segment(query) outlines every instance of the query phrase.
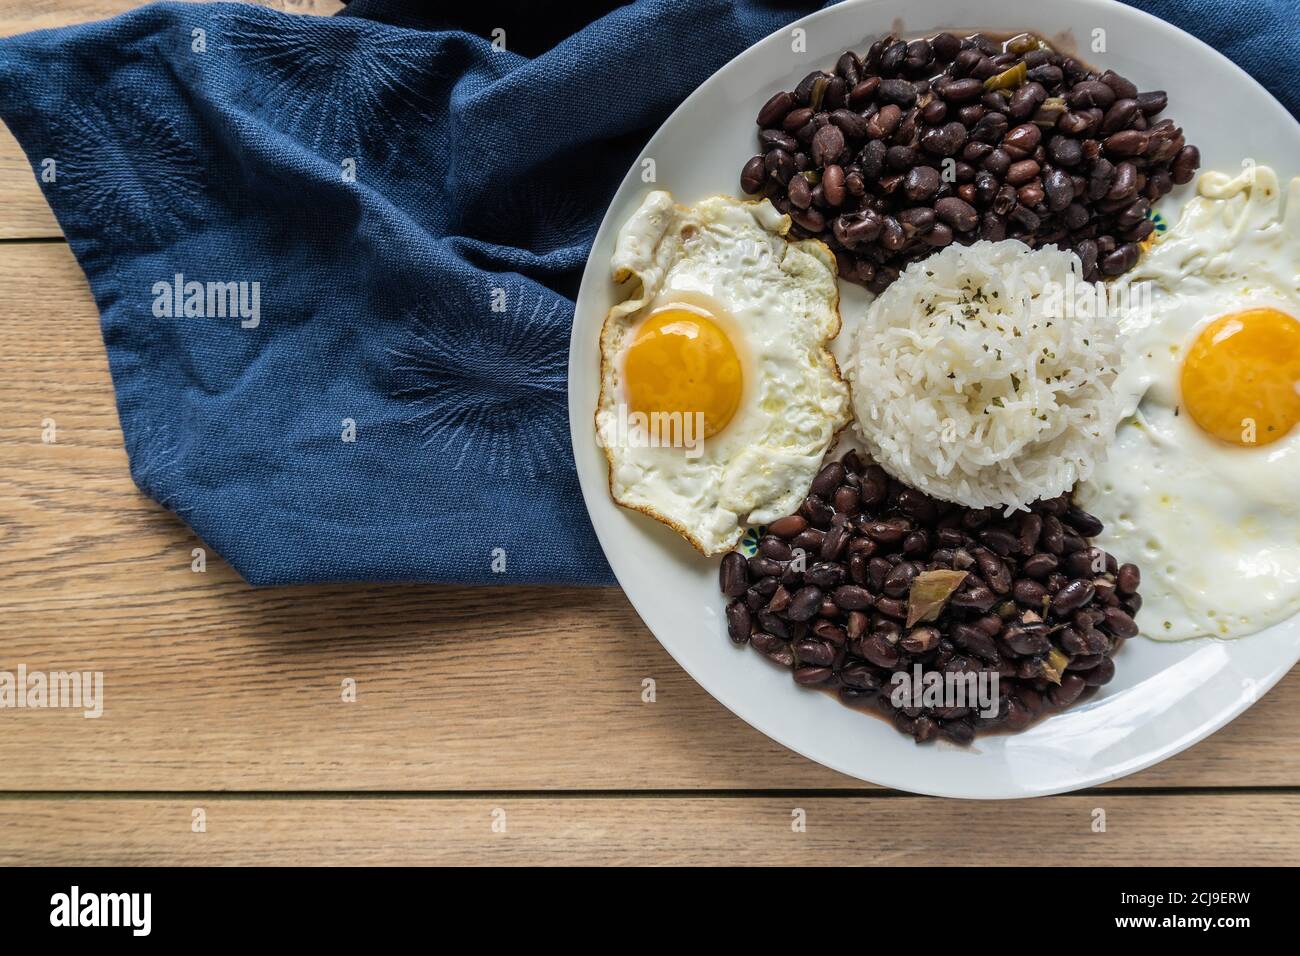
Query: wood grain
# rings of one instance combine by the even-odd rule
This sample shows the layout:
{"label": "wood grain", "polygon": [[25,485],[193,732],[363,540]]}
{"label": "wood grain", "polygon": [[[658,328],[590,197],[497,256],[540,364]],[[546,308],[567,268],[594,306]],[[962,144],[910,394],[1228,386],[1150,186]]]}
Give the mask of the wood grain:
{"label": "wood grain", "polygon": [[[0,248],[0,314],[7,316],[7,345],[0,358],[0,595],[0,668],[103,670],[106,714],[97,721],[59,710],[5,712],[0,754],[6,789],[105,789],[384,790],[856,787],[856,782],[804,760],[760,735],[717,704],[669,659],[617,590],[337,586],[252,590],[213,555],[204,574],[191,572],[191,550],[202,545],[179,520],[143,496],[130,481],[93,302],[66,244],[15,244]],[[1253,710],[1202,745],[1125,782],[1122,786],[1300,786],[1300,678],[1293,674]],[[41,443],[42,420],[55,421],[58,443]],[[346,677],[359,684],[355,704],[340,699]],[[655,702],[641,700],[644,680],[655,680]]]}
{"label": "wood grain", "polygon": [[[522,798],[507,794],[457,798],[223,799],[208,795],[171,799],[0,800],[0,864],[386,865],[536,865],[709,865],[721,861],[743,865],[1184,865],[1192,859],[1204,866],[1294,864],[1294,847],[1300,838],[1300,796],[1293,794],[1198,794],[1189,814],[1190,796],[1090,794],[1007,804],[975,804],[910,797],[735,796]],[[206,832],[191,832],[195,808],[204,811]],[[1094,832],[1099,810],[1104,812],[1105,832]],[[803,812],[804,832],[795,832],[796,810]],[[1019,838],[1007,839],[1012,813]]]}
{"label": "wood grain", "polygon": [[[0,376],[0,669],[101,670],[105,675],[105,715],[93,721],[69,710],[5,710],[0,716],[0,864],[697,863],[1035,864],[1040,863],[1226,865],[1294,862],[1300,827],[1300,677],[1293,673],[1250,711],[1204,743],[1109,790],[1018,803],[958,803],[884,793],[819,767],[766,739],[717,704],[670,660],[617,590],[338,586],[251,590],[212,553],[202,574],[191,571],[191,550],[203,546],[179,520],[143,496],[130,481],[94,304],[66,244],[12,242],[0,245],[0,310],[6,329]],[[0,128],[0,239],[39,239],[60,233],[13,138]],[[0,35],[112,16],[136,5],[133,0],[0,0]],[[333,12],[335,0],[281,0],[267,5],[308,12]],[[206,812],[207,833],[190,832],[195,807]],[[807,832],[790,829],[795,808],[806,811]],[[1097,808],[1106,811],[1106,833],[1092,831]],[[493,832],[494,811],[504,810],[507,832]],[[343,700],[344,681],[356,681],[356,702]],[[1009,825],[1035,839],[1006,841]],[[646,680],[654,680],[654,702],[642,699]],[[58,440],[41,440],[50,421]]]}
{"label": "wood grain", "polygon": [[[4,0],[0,5],[0,36],[14,35],[38,29],[45,29],[110,18],[144,5],[140,0]],[[339,0],[239,0],[286,12],[323,15],[335,13],[345,5]],[[184,0],[184,2],[205,2],[205,0]]]}
{"label": "wood grain", "polygon": [[0,218],[0,239],[59,237],[62,232],[43,194],[25,155],[7,127],[0,123],[0,209],[4,210]]}
{"label": "wood grain", "polygon": [[[31,167],[19,144],[4,125],[0,124],[0,239],[61,236],[62,232],[44,197]],[[0,37],[71,24],[100,20],[119,15],[141,5],[133,0],[0,0]],[[344,7],[340,0],[255,0],[260,5],[286,12],[321,15],[333,14]]]}

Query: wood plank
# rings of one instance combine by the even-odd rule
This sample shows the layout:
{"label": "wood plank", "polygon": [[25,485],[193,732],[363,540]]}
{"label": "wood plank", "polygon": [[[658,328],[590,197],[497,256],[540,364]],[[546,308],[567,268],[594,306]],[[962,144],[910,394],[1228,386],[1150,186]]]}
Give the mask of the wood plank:
{"label": "wood plank", "polygon": [[[33,238],[56,237],[62,233],[46,201],[29,163],[12,134],[0,122],[0,229],[0,238]],[[0,4],[0,37],[113,17],[142,5],[138,0],[45,0],[36,3],[10,2]],[[339,0],[252,0],[260,5],[292,13],[327,15],[342,9],[343,5]]]}
{"label": "wood plank", "polygon": [[[0,36],[8,36],[26,32],[106,19],[145,5],[141,0],[10,0],[0,6]],[[290,13],[325,15],[335,13],[345,5],[339,0],[238,0]],[[205,0],[184,0],[184,2],[205,2]]]}
{"label": "wood plank", "polygon": [[[1096,793],[1006,804],[957,802],[915,797],[736,797],[516,798],[509,795],[453,798],[231,798],[29,799],[0,801],[0,865],[116,865],[195,864],[222,865],[539,865],[1041,865],[1274,865],[1294,863],[1300,832],[1300,794],[1283,793],[1115,795]],[[193,810],[203,809],[206,832],[192,833]],[[1033,837],[1008,839],[1008,818],[1014,812],[1015,832]],[[1098,809],[1104,811],[1105,832],[1093,832]],[[795,832],[796,811],[803,810],[804,832]]]}
{"label": "wood plank", "polygon": [[32,168],[17,142],[6,126],[0,123],[0,210],[4,210],[0,222],[0,239],[60,237],[62,232],[40,188]]}
{"label": "wood plank", "polygon": [[[106,714],[97,721],[59,710],[7,712],[0,744],[5,789],[449,789],[844,787],[858,784],[788,752],[725,711],[670,660],[617,590],[333,586],[252,591],[213,555],[202,575],[189,570],[196,539],[179,520],[141,495],[129,478],[93,302],[72,256],[63,243],[0,247],[0,312],[6,319],[6,345],[0,356],[0,668],[104,670]],[[1234,725],[1184,754],[1121,784],[1125,786],[1300,785],[1300,675],[1293,674]],[[41,422],[50,417],[57,423],[58,443],[41,443]],[[341,681],[359,682],[357,703],[341,702]],[[642,681],[656,680],[656,702],[642,702]]]}

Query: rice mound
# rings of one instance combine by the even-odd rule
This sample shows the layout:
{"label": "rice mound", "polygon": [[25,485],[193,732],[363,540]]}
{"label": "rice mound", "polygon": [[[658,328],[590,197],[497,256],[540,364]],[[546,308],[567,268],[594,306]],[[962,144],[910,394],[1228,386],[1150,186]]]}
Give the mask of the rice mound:
{"label": "rice mound", "polygon": [[1008,513],[1041,498],[1055,497],[1087,478],[1104,458],[1119,419],[1122,401],[1113,388],[1120,362],[1120,332],[1104,308],[1071,308],[1081,290],[1091,290],[1076,254],[1049,246],[1033,250],[1015,239],[953,246],[910,266],[871,304],[857,338],[848,372],[858,429],[871,454],[893,477],[934,497],[972,507],[1004,506]]}

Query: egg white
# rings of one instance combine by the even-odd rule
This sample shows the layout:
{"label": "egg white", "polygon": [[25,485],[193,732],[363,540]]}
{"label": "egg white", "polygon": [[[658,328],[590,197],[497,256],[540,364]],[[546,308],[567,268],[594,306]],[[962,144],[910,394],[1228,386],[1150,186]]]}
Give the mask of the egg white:
{"label": "egg white", "polygon": [[1250,167],[1237,177],[1207,171],[1177,225],[1122,281],[1132,304],[1120,320],[1128,339],[1128,355],[1116,387],[1126,398],[1125,414],[1106,462],[1077,491],[1079,502],[1107,525],[1097,544],[1142,568],[1142,607],[1137,619],[1144,635],[1161,641],[1203,636],[1230,638],[1252,634],[1300,612],[1300,425],[1276,442],[1255,448],[1233,446],[1204,433],[1180,406],[1179,380],[1183,359],[1202,328],[1221,316],[1253,308],[1275,308],[1300,321],[1300,178],[1291,181],[1285,204],[1274,172],[1266,167]]}
{"label": "egg white", "polygon": [[[836,435],[848,420],[848,393],[827,345],[840,329],[835,261],[820,241],[787,242],[790,220],[765,200],[755,203],[714,196],[690,206],[676,205],[668,192],[652,191],[620,231],[611,264],[615,282],[635,282],[630,297],[609,312],[601,334],[601,386],[597,415],[597,436],[608,458],[611,495],[619,503],[668,524],[706,555],[734,548],[749,525],[763,524],[797,510]],[[682,447],[645,447],[626,441],[616,430],[620,405],[627,406],[622,362],[643,320],[669,304],[700,309],[714,317],[737,349],[744,377],[740,405],[730,422],[692,457]]]}

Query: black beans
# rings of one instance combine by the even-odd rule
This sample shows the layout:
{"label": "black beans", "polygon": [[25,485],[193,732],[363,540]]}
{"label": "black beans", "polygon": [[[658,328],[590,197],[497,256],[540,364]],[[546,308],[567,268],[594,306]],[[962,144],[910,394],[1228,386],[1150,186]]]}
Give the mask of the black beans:
{"label": "black beans", "polygon": [[824,199],[828,205],[835,207],[842,205],[846,197],[845,174],[843,168],[837,165],[829,165],[824,170],[821,184]]}
{"label": "black beans", "polygon": [[1114,133],[1125,130],[1132,125],[1139,110],[1138,100],[1131,98],[1124,98],[1116,101],[1104,114],[1100,128],[1102,133]]}
{"label": "black beans", "polygon": [[840,216],[833,222],[833,230],[836,237],[845,247],[852,248],[862,243],[869,242],[879,236],[884,226],[884,219],[874,212],[865,211]]}
{"label": "black beans", "polygon": [[1047,630],[1040,624],[1013,624],[1006,627],[1001,637],[1006,648],[1014,655],[1037,658],[1050,653],[1052,646]]}
{"label": "black beans", "polygon": [[915,166],[904,176],[903,189],[908,198],[914,202],[919,202],[932,197],[938,192],[941,184],[939,171],[929,166]]}
{"label": "black beans", "polygon": [[1103,573],[1105,569],[1105,554],[1101,549],[1094,547],[1088,547],[1068,555],[1064,562],[1067,572],[1077,577],[1090,577]]}
{"label": "black beans", "polygon": [[846,572],[842,565],[831,561],[814,563],[804,574],[804,581],[823,589],[830,589],[836,587],[844,581]]}
{"label": "black beans", "polygon": [[1005,557],[1010,555],[1019,549],[1020,543],[1017,536],[1005,528],[991,528],[978,533],[979,540],[998,555]]}
{"label": "black beans", "polygon": [[1032,123],[1026,123],[1015,127],[1006,134],[1001,143],[1001,147],[1014,160],[1022,160],[1032,155],[1041,141],[1041,132],[1038,126]]}
{"label": "black beans", "polygon": [[890,518],[879,520],[874,520],[866,522],[862,525],[862,529],[866,536],[878,544],[890,545],[900,543],[911,530],[911,522],[904,518]]}
{"label": "black beans", "polygon": [[737,552],[731,552],[724,556],[720,566],[720,587],[723,594],[729,597],[734,598],[743,595],[748,585],[746,562],[743,556]]}
{"label": "black beans", "polygon": [[802,588],[795,592],[786,611],[786,615],[792,620],[801,622],[807,621],[817,615],[821,607],[823,592],[815,586],[810,585]]}
{"label": "black beans", "polygon": [[1188,145],[1182,148],[1173,161],[1171,172],[1172,181],[1176,184],[1181,185],[1190,182],[1200,164],[1200,154],[1197,147]]}
{"label": "black beans", "polygon": [[787,517],[779,518],[768,526],[769,533],[781,538],[788,540],[803,532],[808,526],[807,522],[802,516],[792,515]]}
{"label": "black beans", "polygon": [[820,165],[836,162],[844,154],[845,146],[845,138],[843,133],[837,126],[828,124],[818,129],[813,138],[811,152],[814,161]]}
{"label": "black beans", "polygon": [[1140,572],[1137,566],[1127,562],[1119,567],[1116,579],[1117,591],[1123,595],[1132,595],[1136,593],[1140,583]]}
{"label": "black beans", "polygon": [[794,92],[794,99],[801,106],[812,104],[815,111],[820,105],[814,102],[814,91],[820,88],[822,92],[820,95],[824,95],[825,85],[829,78],[823,71],[817,70],[808,74],[799,83]]}
{"label": "black beans", "polygon": [[1111,277],[1120,275],[1132,268],[1136,263],[1140,255],[1140,251],[1136,243],[1130,242],[1119,247],[1104,257],[1100,262],[1102,274]]}
{"label": "black beans", "polygon": [[951,33],[943,32],[930,39],[930,44],[934,57],[941,62],[946,63],[951,61],[961,51],[961,40]]}
{"label": "black beans", "polygon": [[1087,671],[1085,682],[1088,686],[1093,687],[1104,685],[1114,678],[1115,666],[1112,659],[1107,657],[1101,659],[1096,666]]}
{"label": "black beans", "polygon": [[832,591],[832,599],[836,606],[844,610],[860,610],[871,607],[876,599],[866,588],[856,585],[844,585]]}
{"label": "black beans", "polygon": [[1042,608],[1044,600],[1048,595],[1046,587],[1038,581],[1027,577],[1015,581],[1013,587],[1013,596],[1017,602],[1031,608]]}
{"label": "black beans", "polygon": [[[973,140],[987,144],[994,144],[1000,141],[1005,135],[1009,127],[1009,122],[1006,116],[999,112],[989,112],[980,117],[973,125],[970,135]],[[1008,154],[1007,162],[1011,161]],[[986,168],[990,168],[986,163]]]}
{"label": "black beans", "polygon": [[[1053,85],[1044,83],[1034,76],[1029,76],[1030,81],[1015,91],[1010,98],[1007,111],[1009,119],[1020,122],[1031,118],[1047,98],[1046,85]],[[1056,83],[1061,82],[1057,78]]]}
{"label": "black beans", "polygon": [[1081,536],[1088,537],[1094,537],[1102,533],[1104,526],[1099,519],[1077,507],[1072,505],[1067,508],[1065,515],[1065,520],[1074,527]]}
{"label": "black beans", "polygon": [[1062,135],[1057,135],[1050,138],[1048,146],[1049,154],[1054,164],[1060,167],[1073,167],[1083,161],[1083,150],[1078,140]]}
{"label": "black beans", "polygon": [[1104,110],[1111,106],[1116,100],[1116,94],[1112,88],[1098,80],[1086,80],[1076,84],[1067,97],[1068,104],[1075,109],[1084,109],[1094,107]]}
{"label": "black beans", "polygon": [[967,138],[966,128],[959,122],[955,121],[943,125],[930,127],[921,134],[920,144],[923,151],[934,156],[945,157],[953,156],[965,145]]}
{"label": "black beans", "polygon": [[983,92],[983,82],[975,78],[963,78],[948,81],[936,88],[936,92],[946,101],[953,103],[966,102],[978,98]]}
{"label": "black beans", "polygon": [[778,92],[770,98],[758,114],[757,121],[759,126],[765,128],[770,127],[784,119],[794,106],[794,98],[789,92]]}
{"label": "black beans", "polygon": [[793,154],[799,151],[799,143],[795,138],[782,131],[773,129],[768,129],[760,131],[759,136],[760,147],[766,152],[779,147]]}
{"label": "black beans", "polygon": [[812,123],[814,112],[811,108],[804,107],[790,111],[782,121],[782,126],[785,131],[797,134]]}
{"label": "black beans", "polygon": [[900,651],[881,634],[875,634],[862,642],[861,648],[863,657],[870,663],[882,668],[890,669],[897,665],[900,659]]}
{"label": "black beans", "polygon": [[792,155],[784,150],[777,148],[766,154],[764,162],[766,171],[770,177],[782,184],[786,184],[797,171],[797,166]]}
{"label": "black beans", "polygon": [[836,126],[850,141],[861,141],[866,139],[867,133],[867,122],[860,114],[847,109],[838,109],[830,114],[830,122]]}
{"label": "black beans", "polygon": [[814,685],[824,683],[832,677],[833,672],[829,667],[806,666],[796,667],[793,673],[794,680],[798,683],[806,685]]}
{"label": "black beans", "polygon": [[883,75],[891,75],[896,74],[902,65],[907,53],[907,43],[892,37],[886,44],[879,61],[879,68]]}
{"label": "black beans", "polygon": [[[966,40],[945,34],[906,41],[888,36],[861,56],[846,50],[830,72],[812,71],[792,91],[777,93],[764,104],[759,116],[759,155],[749,158],[741,172],[741,188],[750,195],[764,195],[793,218],[795,237],[819,237],[837,254],[842,276],[881,292],[905,266],[949,244],[1016,237],[1033,246],[1050,242],[1078,253],[1089,282],[1130,270],[1153,227],[1138,199],[1153,202],[1194,177],[1201,158],[1170,119],[1154,120],[1168,102],[1163,91],[1142,92],[1113,70],[1094,74],[1081,62],[1054,52],[1038,40],[1001,43],[979,35]],[[984,80],[1023,66],[1023,79],[1006,89],[986,90]]]}
{"label": "black beans", "polygon": [[925,654],[939,646],[941,635],[937,628],[929,626],[923,626],[912,629],[899,643],[899,647],[908,654],[917,655]]}
{"label": "black beans", "polygon": [[835,490],[843,483],[845,475],[845,468],[840,462],[832,461],[824,466],[814,479],[809,489],[809,494],[815,495],[824,500],[833,497]]}
{"label": "black beans", "polygon": [[948,108],[946,103],[937,97],[933,97],[927,102],[920,103],[920,118],[923,123],[929,126],[939,126],[948,115]]}
{"label": "black beans", "polygon": [[989,587],[976,585],[953,595],[950,599],[950,603],[954,607],[983,612],[989,610],[996,603],[997,597]]}
{"label": "black beans", "polygon": [[1076,251],[1081,261],[1085,277],[1096,275],[1099,252],[1097,243],[1089,238],[1080,242],[1076,247]]}
{"label": "black beans", "polygon": [[809,234],[816,234],[825,228],[825,217],[819,210],[812,208],[802,210],[793,208],[790,212],[791,219]]}
{"label": "black beans", "polygon": [[849,539],[849,531],[844,524],[835,524],[826,534],[818,551],[818,557],[824,562],[834,561],[841,556]]}
{"label": "black beans", "polygon": [[818,620],[811,626],[811,630],[816,636],[837,648],[845,646],[847,638],[845,629],[827,620]]}
{"label": "black beans", "polygon": [[1058,616],[1063,616],[1087,604],[1093,598],[1095,591],[1094,585],[1085,579],[1076,579],[1071,581],[1054,594],[1051,605],[1052,612]]}
{"label": "black beans", "polygon": [[967,232],[975,228],[979,221],[978,213],[970,204],[956,197],[946,197],[935,202],[935,212],[941,221],[948,225],[958,232]]}
{"label": "black beans", "polygon": [[[883,580],[881,590],[887,595],[893,597],[903,597],[908,594],[913,580],[918,574],[917,567],[906,561],[902,561],[892,567]],[[869,594],[864,596],[870,598]]]}
{"label": "black beans", "polygon": [[756,155],[747,162],[741,174],[741,186],[746,193],[753,194],[760,191],[767,176],[763,155]]}
{"label": "black beans", "polygon": [[1031,159],[1026,159],[1011,164],[1006,173],[1005,180],[1010,186],[1019,186],[1029,182],[1037,176],[1041,169],[1040,164]]}
{"label": "black beans", "polygon": [[815,494],[810,494],[800,507],[800,514],[807,519],[813,527],[822,530],[828,528],[834,517],[834,509]]}
{"label": "black beans", "polygon": [[764,608],[757,612],[758,622],[762,632],[786,640],[790,639],[791,634],[790,626],[780,615],[780,611],[773,611]]}
{"label": "black beans", "polygon": [[1106,607],[1105,612],[1105,622],[1111,633],[1120,638],[1127,638],[1135,636],[1139,631],[1138,626],[1130,615],[1117,607]]}
{"label": "black beans", "polygon": [[982,549],[975,555],[981,574],[984,578],[990,590],[999,595],[1005,595],[1011,591],[1012,579],[1005,563],[991,552]]}
{"label": "black beans", "polygon": [[1111,88],[1117,98],[1133,98],[1137,96],[1137,88],[1132,82],[1111,70],[1106,70],[1098,79]]}
{"label": "black beans", "polygon": [[1060,684],[1049,691],[1050,698],[1053,704],[1059,708],[1067,708],[1076,701],[1086,687],[1085,681],[1080,677],[1074,674],[1067,674],[1062,679]]}
{"label": "black beans", "polygon": [[1164,90],[1139,93],[1136,97],[1137,106],[1142,113],[1147,116],[1152,116],[1164,110],[1167,104],[1167,95]]}
{"label": "black beans", "polygon": [[833,663],[835,656],[835,651],[832,646],[819,640],[809,639],[794,641],[791,648],[797,660],[802,663],[824,667],[828,667]]}
{"label": "black beans", "polygon": [[904,61],[904,68],[914,74],[922,71],[932,62],[934,55],[932,47],[929,41],[923,38],[913,40],[907,44],[907,51]]}
{"label": "black beans", "polygon": [[1135,129],[1127,129],[1114,133],[1105,139],[1103,146],[1109,156],[1123,158],[1136,156],[1146,152],[1148,144],[1148,137],[1146,133]]}
{"label": "black beans", "polygon": [[806,210],[812,203],[812,188],[805,177],[799,175],[791,178],[787,188],[787,194],[791,203],[799,209]]}
{"label": "black beans", "polygon": [[1118,200],[1130,197],[1135,194],[1137,186],[1137,169],[1133,163],[1126,161],[1122,161],[1115,167],[1114,176],[1111,185],[1105,196],[1106,200]]}
{"label": "black beans", "polygon": [[847,96],[847,102],[850,109],[862,111],[875,97],[880,83],[880,78],[872,76],[862,80],[852,87]]}
{"label": "black beans", "polygon": [[1142,197],[1127,205],[1119,214],[1116,221],[1121,228],[1132,229],[1148,222],[1147,217],[1151,208],[1151,203]]}
{"label": "black beans", "polygon": [[1071,177],[1061,169],[1052,169],[1043,179],[1043,189],[1049,209],[1053,212],[1060,212],[1070,207],[1074,198],[1074,187]]}
{"label": "black beans", "polygon": [[793,665],[794,658],[787,642],[774,635],[763,632],[756,632],[751,635],[750,642],[753,647],[775,662],[788,667]]}
{"label": "black beans", "polygon": [[909,109],[915,105],[917,100],[917,92],[912,83],[903,79],[888,79],[881,81],[876,95],[878,100],[887,103],[893,103],[905,110]]}
{"label": "black beans", "polygon": [[886,155],[886,169],[896,172],[903,172],[910,168],[917,160],[916,150],[912,146],[896,145],[888,148]]}
{"label": "black beans", "polygon": [[749,641],[752,628],[752,614],[743,602],[735,601],[727,606],[728,635],[735,644],[744,644]]}

